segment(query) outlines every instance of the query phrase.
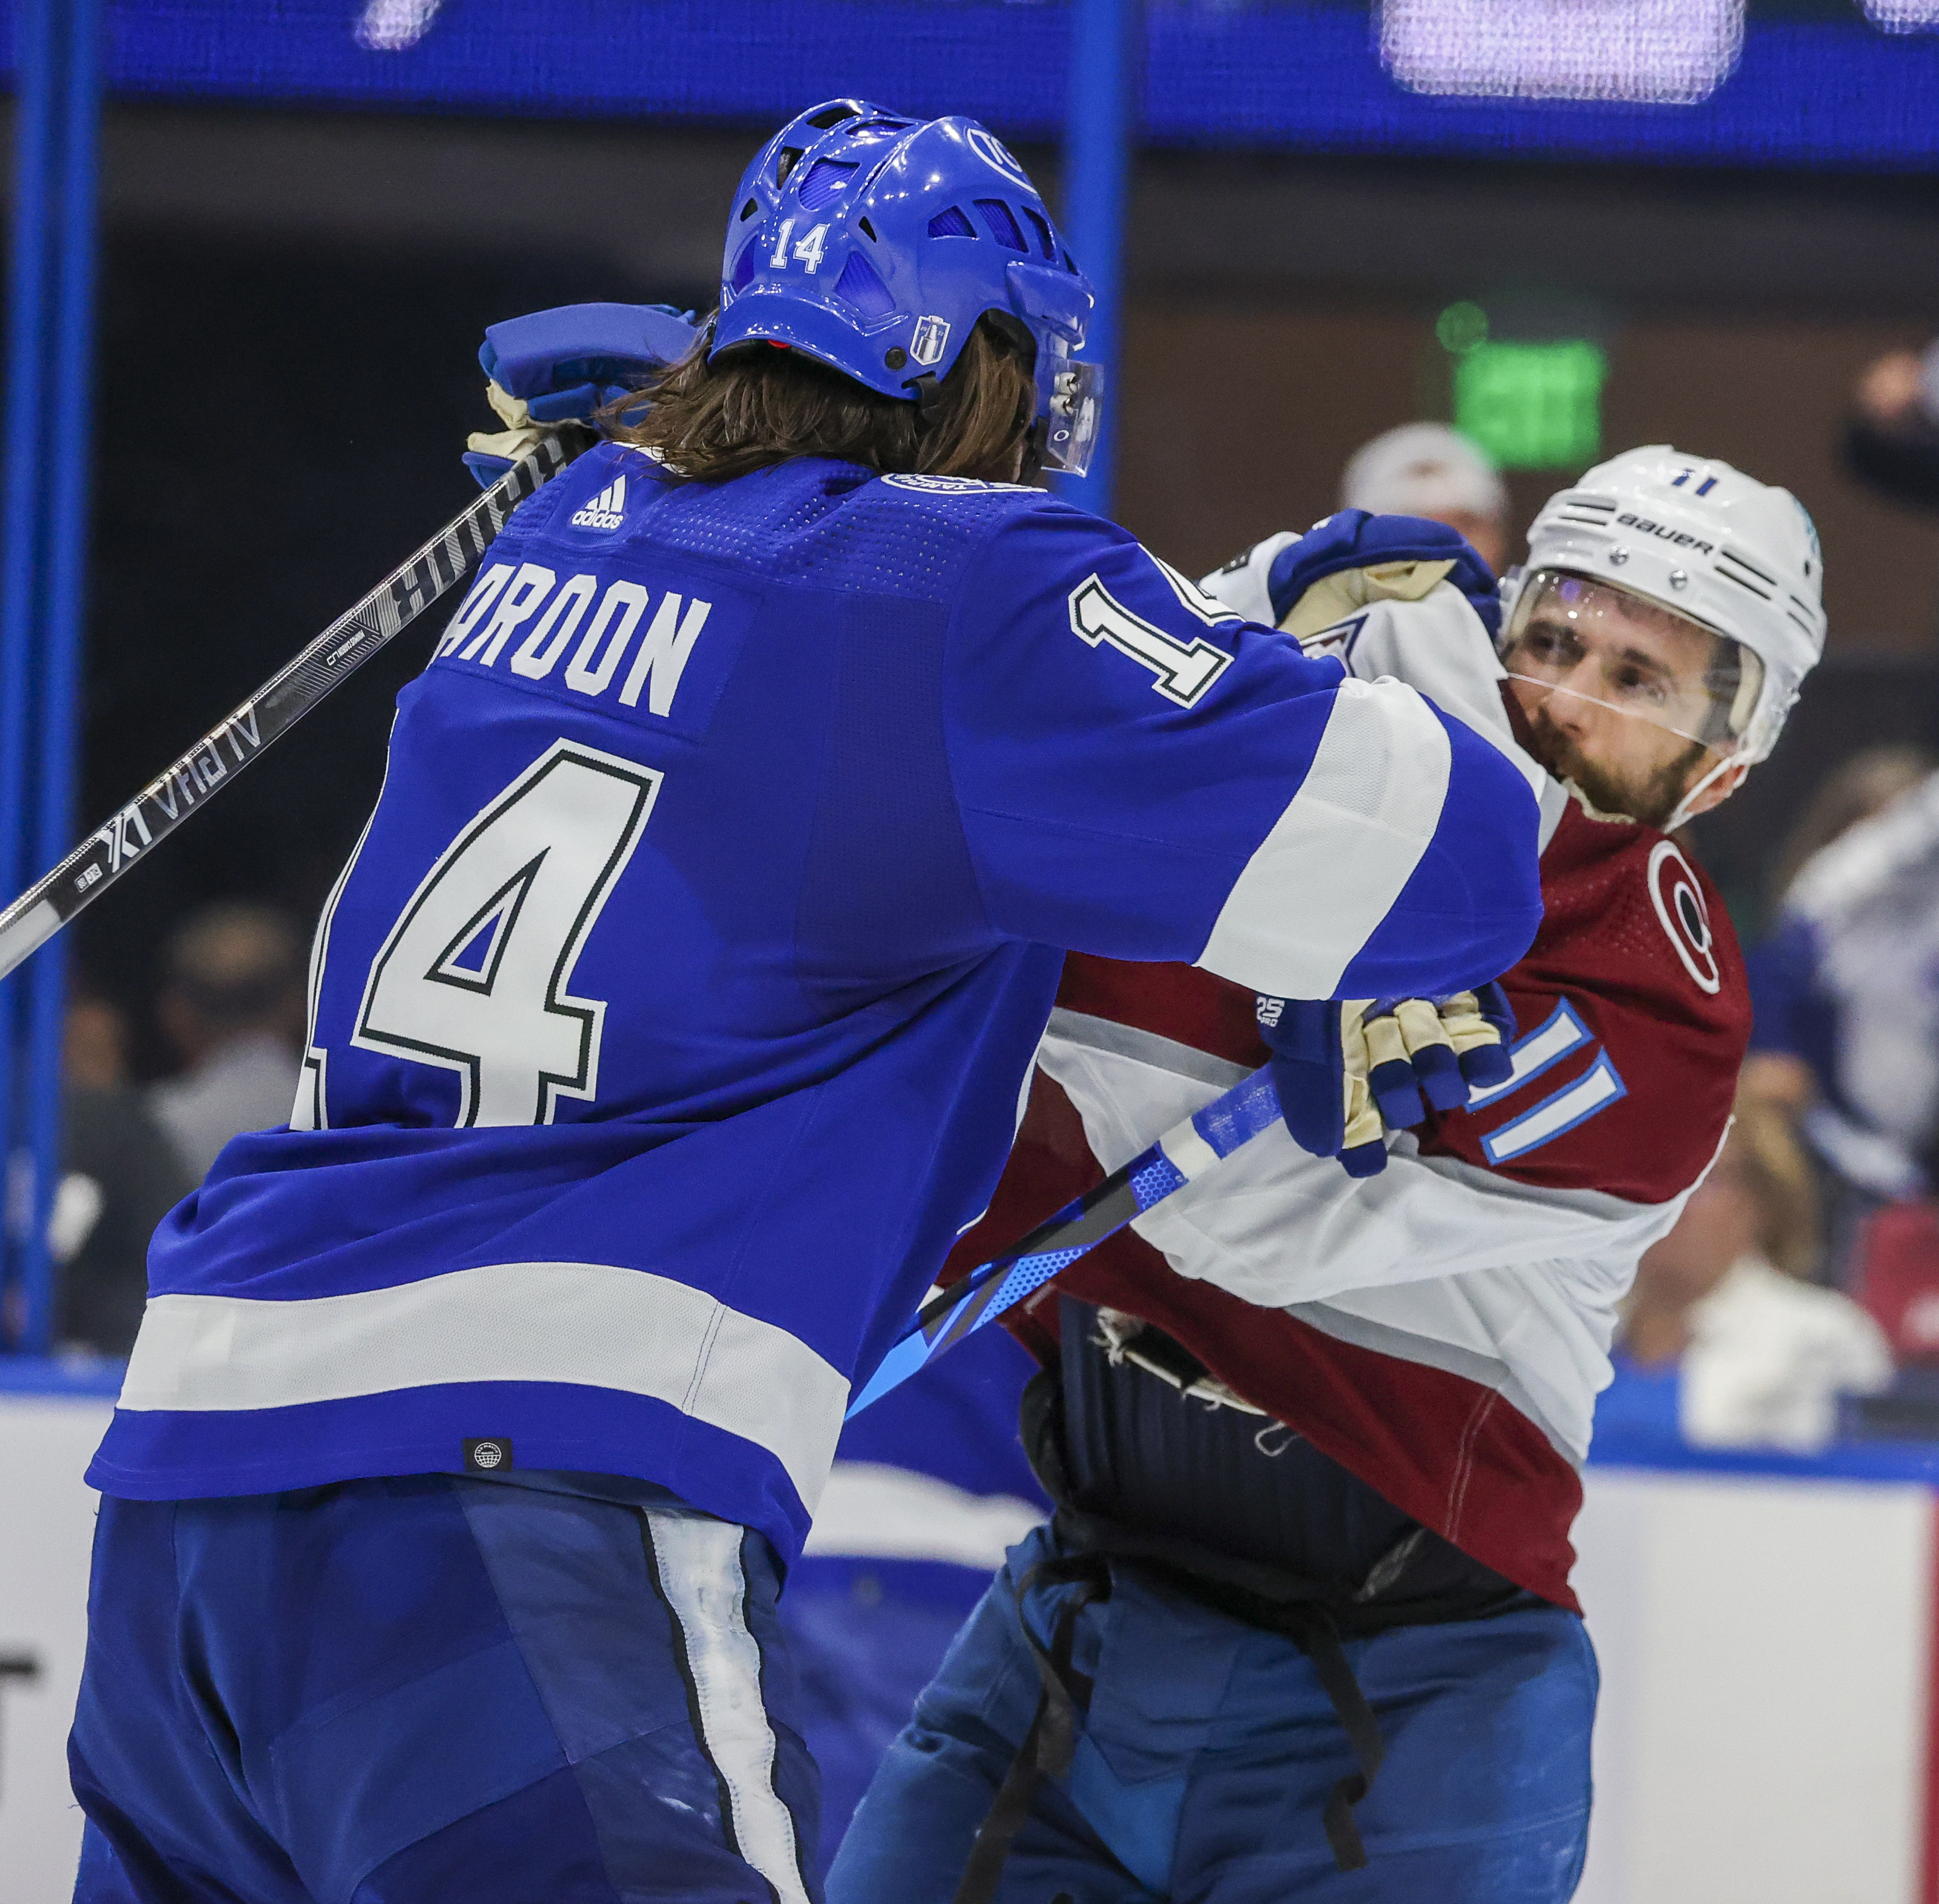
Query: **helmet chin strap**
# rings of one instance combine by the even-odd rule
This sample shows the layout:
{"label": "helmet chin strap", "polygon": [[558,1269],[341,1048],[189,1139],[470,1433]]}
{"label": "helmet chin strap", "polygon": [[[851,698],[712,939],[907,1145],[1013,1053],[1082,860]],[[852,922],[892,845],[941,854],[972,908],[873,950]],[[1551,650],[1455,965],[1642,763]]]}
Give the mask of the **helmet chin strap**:
{"label": "helmet chin strap", "polygon": [[1688,789],[1670,816],[1663,824],[1662,831],[1670,833],[1694,817],[1694,804],[1706,789],[1727,771],[1741,763],[1740,756],[1725,756]]}
{"label": "helmet chin strap", "polygon": [[[1749,764],[1740,753],[1723,756],[1684,794],[1670,816],[1661,825],[1663,832],[1673,832],[1694,816],[1694,804],[1717,780],[1734,766]],[[1511,668],[1505,672],[1508,681],[1521,681],[1554,695],[1566,695],[1631,719],[1642,719],[1632,710],[1577,689],[1543,682],[1538,677],[1520,674]],[[1705,745],[1697,736],[1672,727],[1662,729],[1680,738]]]}

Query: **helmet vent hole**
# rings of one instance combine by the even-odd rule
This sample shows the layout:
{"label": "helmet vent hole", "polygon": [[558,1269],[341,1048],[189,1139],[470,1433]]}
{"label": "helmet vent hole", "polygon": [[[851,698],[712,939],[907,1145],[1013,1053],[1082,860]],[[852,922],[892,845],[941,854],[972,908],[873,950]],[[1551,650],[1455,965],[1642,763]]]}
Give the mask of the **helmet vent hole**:
{"label": "helmet vent hole", "polygon": [[960,238],[975,239],[977,236],[974,225],[966,214],[958,207],[952,205],[932,217],[927,230],[932,238]]}
{"label": "helmet vent hole", "polygon": [[757,264],[757,253],[761,242],[757,233],[744,248],[737,260],[729,281],[732,290],[737,294],[745,290],[753,278]]}
{"label": "helmet vent hole", "polygon": [[1017,221],[1009,206],[1000,199],[986,199],[974,201],[993,236],[1001,245],[1019,252],[1027,252],[1028,247]]}
{"label": "helmet vent hole", "polygon": [[740,221],[743,222],[756,214],[758,209],[758,205],[756,199],[750,197],[743,205],[738,214]]}
{"label": "helmet vent hole", "polygon": [[858,164],[819,158],[810,166],[799,188],[799,201],[805,211],[820,210],[839,196],[846,182],[859,168]]}
{"label": "helmet vent hole", "polygon": [[1041,254],[1046,260],[1055,263],[1057,257],[1055,242],[1048,221],[1033,208],[1027,205],[1023,208],[1026,216],[1036,230]]}
{"label": "helmet vent hole", "polygon": [[878,242],[875,231],[868,218],[865,216],[858,220],[858,229],[872,242]]}
{"label": "helmet vent hole", "polygon": [[778,161],[775,181],[777,187],[784,184],[803,155],[802,149],[784,147],[780,153]]}
{"label": "helmet vent hole", "polygon": [[850,105],[845,102],[829,107],[809,117],[805,123],[809,126],[820,130],[828,130],[857,116]]}
{"label": "helmet vent hole", "polygon": [[893,313],[896,308],[895,298],[865,255],[853,251],[833,288],[833,297],[848,306],[862,321],[869,322]]}

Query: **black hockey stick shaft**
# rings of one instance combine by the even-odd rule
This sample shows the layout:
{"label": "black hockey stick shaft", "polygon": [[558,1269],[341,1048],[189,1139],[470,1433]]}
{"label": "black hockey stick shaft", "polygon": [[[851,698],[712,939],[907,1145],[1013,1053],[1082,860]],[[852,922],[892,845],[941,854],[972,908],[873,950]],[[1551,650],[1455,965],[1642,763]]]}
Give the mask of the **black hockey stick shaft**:
{"label": "black hockey stick shaft", "polygon": [[0,912],[0,978],[4,978],[176,829],[412,622],[462,581],[519,506],[595,440],[590,431],[567,425],[544,438],[535,449],[136,795],[36,884]]}

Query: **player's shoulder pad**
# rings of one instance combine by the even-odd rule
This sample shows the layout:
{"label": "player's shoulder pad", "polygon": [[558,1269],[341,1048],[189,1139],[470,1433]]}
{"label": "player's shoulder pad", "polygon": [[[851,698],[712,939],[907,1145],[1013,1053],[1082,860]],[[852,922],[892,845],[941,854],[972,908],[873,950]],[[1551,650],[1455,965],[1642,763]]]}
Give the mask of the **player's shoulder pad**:
{"label": "player's shoulder pad", "polygon": [[635,486],[632,492],[635,501],[645,493],[638,485],[657,475],[657,452],[610,440],[600,440],[584,450],[554,478],[516,507],[499,537],[501,555],[512,553],[526,540],[586,526],[574,519],[592,508],[602,530],[609,535],[619,528],[625,511],[611,507],[616,479],[623,477]]}
{"label": "player's shoulder pad", "polygon": [[1042,580],[1067,576],[1076,593],[1100,585],[1099,575],[1110,573],[1113,586],[1150,586],[1210,628],[1245,619],[1243,613],[1147,549],[1128,531],[1049,491],[1029,485],[899,473],[882,476],[853,492],[845,506],[852,522],[869,522],[899,535],[947,541],[951,539],[971,561],[992,564],[1008,579],[1025,573]]}

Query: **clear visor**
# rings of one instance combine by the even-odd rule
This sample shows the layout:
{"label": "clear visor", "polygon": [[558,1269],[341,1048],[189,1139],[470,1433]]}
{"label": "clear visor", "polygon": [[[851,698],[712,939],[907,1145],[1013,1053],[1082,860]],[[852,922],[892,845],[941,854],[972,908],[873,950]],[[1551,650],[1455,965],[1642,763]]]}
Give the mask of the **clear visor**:
{"label": "clear visor", "polygon": [[1100,364],[1076,361],[1043,351],[1040,388],[1043,421],[1042,462],[1051,471],[1082,476],[1087,471],[1095,448],[1101,420],[1104,373]]}
{"label": "clear visor", "polygon": [[1685,739],[1727,755],[1742,746],[1762,685],[1762,665],[1752,651],[1676,612],[1611,584],[1557,570],[1532,572],[1522,582],[1502,646],[1502,659],[1511,680],[1650,722]]}

